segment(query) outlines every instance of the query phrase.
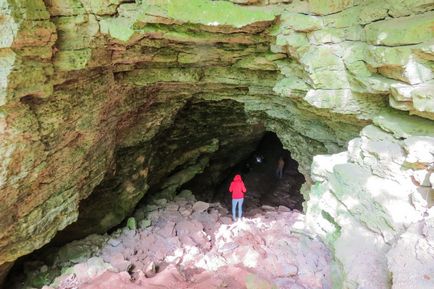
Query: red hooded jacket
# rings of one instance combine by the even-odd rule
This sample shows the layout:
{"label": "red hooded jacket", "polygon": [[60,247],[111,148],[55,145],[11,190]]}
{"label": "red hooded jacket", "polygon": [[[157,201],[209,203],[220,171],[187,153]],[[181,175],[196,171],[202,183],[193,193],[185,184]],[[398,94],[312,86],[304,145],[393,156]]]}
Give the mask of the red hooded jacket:
{"label": "red hooded jacket", "polygon": [[232,194],[232,199],[239,199],[244,198],[244,194],[246,191],[245,185],[244,184],[240,175],[235,175],[234,179],[233,180],[230,185],[229,190]]}

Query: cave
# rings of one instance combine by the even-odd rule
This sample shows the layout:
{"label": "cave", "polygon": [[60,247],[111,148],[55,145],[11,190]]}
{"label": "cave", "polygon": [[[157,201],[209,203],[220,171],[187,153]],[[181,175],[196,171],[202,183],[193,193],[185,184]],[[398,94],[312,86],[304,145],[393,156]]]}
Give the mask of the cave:
{"label": "cave", "polygon": [[[8,289],[212,288],[255,289],[262,288],[357,289],[433,289],[432,254],[434,230],[434,133],[432,20],[434,7],[430,1],[264,0],[68,0],[4,0],[0,6],[0,219],[0,285]],[[246,189],[243,206],[244,218],[232,221],[229,185],[237,174],[241,175]],[[276,168],[283,165],[282,175]]]}
{"label": "cave", "polygon": [[[281,142],[275,133],[266,130],[263,123],[243,113],[243,105],[232,100],[212,101],[194,99],[186,102],[178,111],[172,123],[159,133],[149,142],[143,142],[120,149],[116,153],[115,162],[106,173],[102,181],[87,198],[80,203],[78,220],[59,232],[47,245],[16,262],[15,267],[11,269],[10,279],[6,284],[11,288],[20,288],[20,283],[25,282],[24,272],[32,272],[44,264],[53,265],[52,252],[61,251],[63,246],[75,240],[83,239],[92,234],[113,233],[127,225],[127,220],[133,217],[140,221],[141,207],[154,202],[164,200],[171,201],[184,191],[191,191],[197,200],[212,203],[219,202],[230,212],[230,197],[228,193],[228,186],[234,174],[241,174],[248,189],[245,199],[244,211],[246,217],[252,217],[260,211],[261,206],[276,207],[282,206],[289,210],[302,211],[303,197],[299,190],[305,181],[304,176],[298,170],[298,163],[291,158],[290,152],[284,149]],[[125,182],[132,186],[143,189],[135,201],[130,201],[135,195],[128,191],[127,200],[113,195],[114,191],[125,189]],[[153,173],[147,184],[139,177],[145,168],[143,161],[153,152],[152,162],[147,164]],[[279,157],[284,160],[283,177],[279,178],[276,174],[276,168]],[[39,279],[34,277],[33,286],[37,286]],[[260,163],[255,159],[258,155],[262,156]],[[173,154],[178,158],[172,159]]]}
{"label": "cave", "polygon": [[[190,181],[181,187],[181,189],[186,189],[196,192],[197,199],[209,202],[220,202],[230,208],[231,199],[228,189],[234,175],[239,174],[241,175],[248,191],[245,198],[245,206],[247,211],[263,206],[285,206],[291,209],[296,209],[302,212],[302,207],[303,197],[300,191],[302,185],[305,181],[304,177],[298,170],[298,163],[292,159],[289,151],[285,150],[275,133],[266,131],[258,142],[253,152],[250,148],[250,154],[242,154],[243,158],[236,164],[226,168],[224,172],[220,173],[221,177],[213,181],[208,178],[212,173],[213,163],[210,164],[210,169],[206,169],[203,174],[200,174]],[[280,179],[276,172],[279,157],[284,160],[283,175]],[[231,152],[233,157],[239,153],[236,149]],[[260,162],[256,159],[257,155],[261,157]],[[209,190],[204,193],[202,188]]]}

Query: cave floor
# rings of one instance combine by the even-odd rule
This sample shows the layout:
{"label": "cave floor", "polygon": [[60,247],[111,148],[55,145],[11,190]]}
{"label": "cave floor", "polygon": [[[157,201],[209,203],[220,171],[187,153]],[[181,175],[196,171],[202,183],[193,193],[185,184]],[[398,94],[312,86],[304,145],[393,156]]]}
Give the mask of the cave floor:
{"label": "cave floor", "polygon": [[[247,210],[247,215],[254,215],[256,211],[264,205],[276,207],[282,205],[291,209],[302,211],[302,203],[304,200],[302,195],[300,189],[305,180],[304,176],[298,171],[298,163],[292,159],[290,153],[284,149],[280,141],[274,133],[267,132],[258,146],[256,150],[248,159],[243,161],[231,170],[231,173],[218,189],[218,192],[214,200],[222,203],[226,208],[230,208],[231,204],[231,196],[228,192],[228,188],[232,179],[235,174],[241,174],[247,190],[244,205]],[[284,160],[283,176],[280,179],[276,174],[277,164],[280,157]],[[262,156],[263,160],[260,164],[256,160],[256,155]]]}
{"label": "cave floor", "polygon": [[303,201],[303,197],[299,192],[300,184],[304,182],[304,177],[296,170],[287,167],[283,172],[282,178],[277,178],[274,165],[260,164],[254,164],[249,173],[245,174],[244,181],[248,191],[245,198],[246,206],[248,212],[252,211],[255,212],[254,208],[259,208],[265,205],[276,207],[280,205],[293,209],[301,210],[301,205]]}
{"label": "cave floor", "polygon": [[[52,253],[48,259],[55,261],[50,265],[43,265],[25,274],[37,278],[58,272],[64,272],[49,286],[42,287],[46,289],[64,289],[81,288],[85,289],[186,288],[226,288],[247,289],[260,288],[324,289],[331,288],[330,271],[330,253],[326,248],[304,225],[304,215],[296,211],[283,206],[275,207],[265,205],[248,211],[245,218],[233,223],[227,210],[218,203],[207,203],[195,200],[193,195],[183,195],[168,203],[163,199],[140,209],[144,212],[144,218],[135,222],[130,219],[127,226],[109,235],[92,235],[82,240],[75,241]],[[32,288],[20,285],[14,288]]]}

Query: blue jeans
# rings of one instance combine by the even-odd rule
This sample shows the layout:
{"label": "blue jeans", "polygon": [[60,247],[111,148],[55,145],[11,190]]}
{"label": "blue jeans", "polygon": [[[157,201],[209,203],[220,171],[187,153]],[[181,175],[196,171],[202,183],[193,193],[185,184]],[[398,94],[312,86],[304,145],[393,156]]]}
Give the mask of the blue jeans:
{"label": "blue jeans", "polygon": [[240,219],[242,216],[242,207],[244,199],[242,198],[240,199],[232,199],[232,214],[234,222],[236,219],[236,208],[238,204],[238,214]]}
{"label": "blue jeans", "polygon": [[278,178],[282,178],[283,176],[283,168],[277,168],[276,171],[276,175]]}

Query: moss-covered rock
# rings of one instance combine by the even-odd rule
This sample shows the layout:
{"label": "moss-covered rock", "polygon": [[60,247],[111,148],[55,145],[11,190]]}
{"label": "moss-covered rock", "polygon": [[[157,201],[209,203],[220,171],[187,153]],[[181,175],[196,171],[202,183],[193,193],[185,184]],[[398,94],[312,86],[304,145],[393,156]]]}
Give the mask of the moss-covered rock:
{"label": "moss-covered rock", "polygon": [[[57,232],[78,219],[57,241],[62,241],[108,230],[124,220],[145,195],[151,193],[173,197],[181,185],[203,171],[213,171],[213,183],[220,178],[222,168],[229,167],[250,153],[265,129],[274,131],[299,164],[307,180],[304,191],[307,213],[324,223],[313,225],[333,247],[350,245],[354,236],[366,234],[381,243],[380,232],[385,228],[389,236],[402,229],[390,222],[389,202],[371,190],[363,191],[364,181],[373,179],[383,184],[392,175],[409,177],[394,169],[371,176],[388,161],[394,163],[376,143],[389,141],[394,148],[412,151],[420,146],[407,146],[398,139],[394,141],[369,125],[357,139],[363,127],[372,123],[393,135],[405,138],[431,136],[434,116],[432,89],[432,3],[428,1],[352,1],[348,0],[272,1],[232,1],[188,0],[124,1],[115,0],[21,1],[6,0],[0,3],[0,190],[0,267],[48,243]],[[310,174],[313,156],[345,151],[350,140],[355,138],[348,148],[353,159],[335,165],[337,170]],[[369,272],[364,270],[361,276],[348,272],[352,251],[337,251],[337,284],[362,284]],[[348,209],[350,196],[362,199],[363,210],[354,212]],[[387,288],[386,267],[380,261],[378,282]],[[372,248],[380,259],[388,245]],[[361,190],[353,190],[349,182],[354,176]],[[367,159],[359,159],[357,154],[361,149]],[[400,192],[400,201],[407,192],[395,186]],[[357,231],[353,236],[348,226]],[[423,166],[417,162],[409,166]],[[369,204],[375,198],[376,205]]]}

